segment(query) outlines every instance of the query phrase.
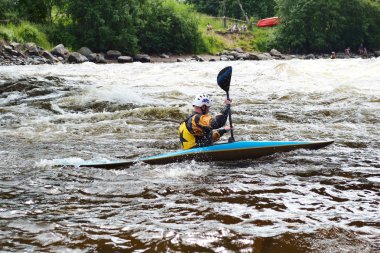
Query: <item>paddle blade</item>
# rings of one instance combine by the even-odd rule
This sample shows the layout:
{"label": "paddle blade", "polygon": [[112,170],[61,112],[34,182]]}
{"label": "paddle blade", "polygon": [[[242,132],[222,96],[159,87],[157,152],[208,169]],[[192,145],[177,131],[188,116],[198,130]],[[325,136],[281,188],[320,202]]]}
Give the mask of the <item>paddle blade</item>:
{"label": "paddle blade", "polygon": [[232,68],[233,67],[229,66],[227,67],[226,67],[220,71],[217,77],[217,82],[220,87],[225,91],[228,92],[229,90],[231,79],[232,72]]}

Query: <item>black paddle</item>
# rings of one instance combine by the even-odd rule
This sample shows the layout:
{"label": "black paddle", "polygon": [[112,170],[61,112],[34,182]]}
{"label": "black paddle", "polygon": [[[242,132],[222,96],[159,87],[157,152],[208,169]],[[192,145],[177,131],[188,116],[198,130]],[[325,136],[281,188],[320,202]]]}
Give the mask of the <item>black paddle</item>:
{"label": "black paddle", "polygon": [[[226,92],[227,96],[227,100],[229,100],[229,90],[231,79],[232,72],[232,68],[233,67],[230,66],[226,67],[220,71],[217,77],[217,82],[220,88],[221,88]],[[229,119],[231,131],[231,136],[228,141],[229,142],[235,142],[234,136],[233,135],[233,131],[231,113],[231,109],[229,112]]]}

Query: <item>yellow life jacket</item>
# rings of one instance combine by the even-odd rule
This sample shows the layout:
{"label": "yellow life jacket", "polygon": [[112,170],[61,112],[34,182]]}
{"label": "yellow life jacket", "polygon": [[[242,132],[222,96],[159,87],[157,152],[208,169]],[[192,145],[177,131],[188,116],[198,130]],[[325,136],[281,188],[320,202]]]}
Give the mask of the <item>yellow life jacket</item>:
{"label": "yellow life jacket", "polygon": [[196,140],[193,134],[191,134],[186,125],[187,120],[186,122],[186,120],[181,123],[179,128],[178,133],[180,140],[182,149],[187,150],[185,149],[189,149],[197,145]]}

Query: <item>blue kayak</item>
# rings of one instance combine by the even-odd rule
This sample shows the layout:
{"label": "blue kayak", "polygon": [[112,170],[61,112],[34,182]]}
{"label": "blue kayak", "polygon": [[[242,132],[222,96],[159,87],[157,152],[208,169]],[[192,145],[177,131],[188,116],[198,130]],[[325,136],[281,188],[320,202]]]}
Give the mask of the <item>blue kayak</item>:
{"label": "blue kayak", "polygon": [[62,164],[61,166],[91,167],[100,168],[105,168],[128,167],[138,162],[142,162],[150,164],[164,164],[188,160],[205,161],[228,161],[249,159],[253,159],[274,154],[280,152],[287,152],[298,149],[320,149],[333,143],[333,141],[236,141],[238,142],[216,144],[211,146],[196,148],[185,150],[176,151],[148,157],[140,158],[136,160],[118,160],[107,162],[94,161],[92,162],[85,162],[77,164]]}

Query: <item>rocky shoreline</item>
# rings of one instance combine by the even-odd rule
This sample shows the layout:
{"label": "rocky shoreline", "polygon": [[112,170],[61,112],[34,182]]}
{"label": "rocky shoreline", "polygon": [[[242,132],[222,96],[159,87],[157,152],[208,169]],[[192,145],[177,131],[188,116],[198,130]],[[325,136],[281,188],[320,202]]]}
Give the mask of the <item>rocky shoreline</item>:
{"label": "rocky shoreline", "polygon": [[[225,50],[215,55],[179,55],[167,54],[155,55],[139,54],[132,56],[122,55],[118,50],[110,50],[105,53],[93,53],[89,48],[85,47],[80,48],[77,52],[70,52],[64,45],[60,44],[55,47],[49,52],[33,43],[27,43],[23,44],[14,42],[7,43],[0,40],[0,66],[17,65],[61,64],[74,64],[86,62],[92,62],[100,64],[115,63],[125,63],[140,62],[145,63],[149,62],[154,63],[165,62],[169,63],[178,62],[187,62],[224,61],[247,60],[254,60],[258,61],[265,60],[279,60],[302,59],[327,59],[331,57],[329,54],[321,54],[317,55],[313,54],[303,55],[288,55],[280,53],[277,49],[273,49],[269,52],[264,53],[256,52],[246,52],[239,48],[231,50]],[[365,57],[358,55],[347,55],[343,53],[336,53],[336,59]],[[365,58],[380,57],[380,51],[368,54]]]}

